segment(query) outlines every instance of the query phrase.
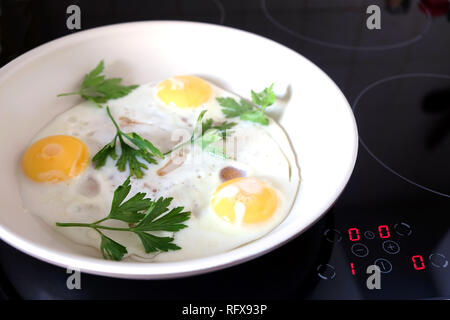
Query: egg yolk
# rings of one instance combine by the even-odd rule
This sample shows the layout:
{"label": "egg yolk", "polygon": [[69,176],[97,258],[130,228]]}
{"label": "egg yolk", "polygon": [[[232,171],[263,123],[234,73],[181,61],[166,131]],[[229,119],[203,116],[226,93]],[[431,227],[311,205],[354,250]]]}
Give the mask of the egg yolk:
{"label": "egg yolk", "polygon": [[273,216],[278,205],[278,197],[274,189],[270,187],[262,180],[252,177],[240,177],[222,183],[214,192],[211,199],[211,206],[214,212],[221,218],[231,223],[235,223],[237,221],[241,221],[246,224],[251,224],[263,222]]}
{"label": "egg yolk", "polygon": [[25,174],[31,179],[38,182],[61,182],[76,177],[86,169],[89,161],[89,155],[87,146],[81,141],[74,137],[66,135],[56,135],[44,138],[36,142],[29,147],[24,154],[22,164]]}
{"label": "egg yolk", "polygon": [[207,82],[200,78],[192,76],[175,76],[175,77],[162,81],[157,88],[157,97],[167,105],[174,105],[181,108],[194,108],[199,106],[206,102],[210,99],[212,92],[212,88]]}

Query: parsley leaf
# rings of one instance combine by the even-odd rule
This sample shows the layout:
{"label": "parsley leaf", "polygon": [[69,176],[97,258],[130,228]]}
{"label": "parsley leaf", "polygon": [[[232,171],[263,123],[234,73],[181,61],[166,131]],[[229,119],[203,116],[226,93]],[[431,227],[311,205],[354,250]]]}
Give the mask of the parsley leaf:
{"label": "parsley leaf", "polygon": [[213,124],[213,119],[209,118],[210,119],[206,119],[204,122],[200,122],[201,124],[201,132],[205,132],[212,128]]}
{"label": "parsley leaf", "polygon": [[141,221],[133,230],[140,231],[179,231],[187,226],[181,223],[189,219],[190,213],[188,212],[183,212],[184,207],[177,207],[171,210],[166,214],[161,217],[161,215],[169,210],[168,208],[173,198],[162,198],[162,197],[152,204]]}
{"label": "parsley leaf", "polygon": [[251,90],[252,101],[254,105],[253,105],[244,99],[241,99],[239,104],[235,99],[229,97],[225,98],[221,97],[217,98],[217,100],[222,107],[222,111],[227,118],[239,117],[244,120],[255,122],[264,125],[268,125],[269,122],[267,117],[265,115],[265,109],[270,106],[275,102],[275,95],[273,91],[273,83],[271,86],[258,93]]}
{"label": "parsley leaf", "polygon": [[191,143],[195,143],[201,146],[202,150],[206,151],[219,156],[223,158],[227,158],[223,145],[221,146],[216,145],[213,143],[226,138],[227,130],[228,130],[237,124],[233,122],[223,122],[219,124],[213,124],[213,119],[207,119],[204,121],[202,121],[204,116],[207,111],[203,110],[198,117],[197,122],[190,140]]}
{"label": "parsley leaf", "polygon": [[138,222],[143,218],[143,214],[140,212],[146,209],[150,206],[151,202],[150,198],[145,198],[146,194],[141,192],[137,193],[131,198],[124,202],[125,199],[128,195],[131,189],[130,180],[129,176],[124,183],[115,190],[109,215],[106,217],[109,219],[114,219],[119,220],[130,223],[134,223]]}
{"label": "parsley leaf", "polygon": [[[165,198],[161,197],[155,201],[145,198],[146,194],[140,192],[125,201],[131,189],[130,182],[130,177],[128,177],[123,184],[116,188],[112,202],[109,215],[102,219],[92,223],[63,223],[57,222],[55,226],[64,227],[82,227],[91,228],[97,231],[101,235],[100,251],[105,259],[116,260],[121,260],[128,251],[124,246],[103,234],[100,230],[106,230],[126,232],[132,232],[140,239],[146,253],[161,251],[177,250],[182,249],[175,244],[173,236],[171,237],[157,236],[148,232],[166,231],[175,232],[187,227],[188,226],[182,223],[190,219],[190,212],[184,211],[184,207],[176,207],[169,210],[172,198]],[[126,228],[105,226],[100,223],[110,219],[113,219],[135,224]]]}
{"label": "parsley leaf", "polygon": [[221,97],[218,97],[217,100],[222,107],[222,111],[228,119],[229,118],[236,117],[241,115],[242,114],[252,111],[254,109],[253,105],[248,102],[247,100],[243,99],[241,99],[239,104],[235,99],[229,97],[225,98]]}
{"label": "parsley leaf", "polygon": [[229,132],[229,131],[232,127],[236,125],[236,123],[234,122],[228,122],[226,121],[219,124],[213,124],[213,119],[209,118],[202,122],[202,131],[200,132],[203,132],[204,140],[208,130],[212,129],[216,129],[219,130],[222,135],[222,137],[224,140]]}
{"label": "parsley leaf", "polygon": [[261,107],[264,111],[266,107],[267,107],[271,105],[275,102],[275,95],[273,91],[273,88],[274,84],[271,85],[271,86],[258,93],[257,93],[252,90],[251,89],[252,102],[257,105]]}
{"label": "parsley leaf", "polygon": [[133,133],[123,133],[124,136],[130,141],[134,144],[142,151],[148,149],[151,153],[160,157],[160,158],[164,158],[164,157],[160,150],[153,145],[152,143],[147,140],[146,140],[136,133],[132,132]]}
{"label": "parsley leaf", "polygon": [[121,84],[122,80],[121,78],[115,78],[105,79],[105,76],[100,74],[104,71],[104,61],[102,60],[93,70],[86,74],[83,80],[79,91],[60,94],[57,97],[73,95],[80,95],[83,99],[91,101],[100,107],[106,102],[111,99],[116,99],[127,95],[138,86],[136,85],[125,86]]}
{"label": "parsley leaf", "polygon": [[170,150],[163,155],[169,154],[175,150],[180,148],[188,144],[196,144],[201,146],[202,150],[206,151],[219,156],[223,158],[227,158],[223,145],[219,146],[213,143],[220,140],[224,140],[232,127],[237,124],[234,122],[228,122],[226,121],[218,124],[214,124],[212,119],[207,119],[203,121],[203,118],[207,110],[203,110],[198,117],[192,134],[189,140],[181,144]]}
{"label": "parsley leaf", "polygon": [[161,197],[155,201],[152,201],[152,202],[147,210],[145,214],[145,217],[147,222],[145,223],[148,223],[154,220],[158,217],[165,213],[169,210],[168,207],[173,199],[174,198],[163,198]]}
{"label": "parsley leaf", "polygon": [[[96,169],[100,168],[104,166],[109,156],[114,160],[117,160],[116,166],[120,172],[126,171],[127,163],[131,174],[130,175],[138,178],[142,178],[144,174],[143,169],[149,169],[146,165],[138,160],[138,157],[150,164],[156,164],[155,155],[161,158],[165,158],[159,149],[154,146],[151,142],[143,138],[136,133],[125,133],[121,130],[111,114],[109,107],[106,107],[107,113],[114,125],[117,132],[112,141],[103,147],[100,151],[96,153],[92,159]],[[121,156],[117,159],[116,148],[117,138],[121,148]],[[135,145],[138,149],[133,148],[124,141],[126,139]]]}
{"label": "parsley leaf", "polygon": [[263,125],[268,125],[268,119],[265,117],[264,112],[258,111],[260,110],[254,110],[256,111],[251,111],[243,114],[239,117],[243,120],[251,121],[252,122],[259,123]]}
{"label": "parsley leaf", "polygon": [[117,157],[117,155],[115,151],[116,149],[116,142],[117,134],[114,139],[109,143],[104,146],[92,159],[92,160],[95,164],[95,168],[97,169],[104,166],[109,155],[114,161]]}
{"label": "parsley leaf", "polygon": [[157,163],[149,152],[135,149],[126,144],[120,136],[119,139],[121,146],[122,152],[119,158],[116,163],[118,170],[122,172],[126,170],[127,163],[130,171],[130,175],[136,176],[138,178],[142,178],[144,175],[143,169],[148,169],[147,165],[137,159],[139,157],[149,163],[153,164]]}
{"label": "parsley leaf", "polygon": [[143,232],[135,232],[139,237],[141,241],[142,242],[146,253],[149,253],[159,251],[164,251],[166,252],[170,250],[177,250],[181,249],[180,247],[173,243],[172,242],[174,239],[170,237],[159,237]]}
{"label": "parsley leaf", "polygon": [[219,130],[215,129],[210,129],[199,139],[195,141],[201,146],[202,150],[206,150],[208,151],[211,146],[211,144],[217,141],[222,140],[222,135]]}
{"label": "parsley leaf", "polygon": [[108,237],[103,234],[104,233],[99,232],[101,236],[101,240],[100,249],[104,259],[108,259],[118,261],[122,260],[123,256],[128,253],[126,248],[122,245]]}

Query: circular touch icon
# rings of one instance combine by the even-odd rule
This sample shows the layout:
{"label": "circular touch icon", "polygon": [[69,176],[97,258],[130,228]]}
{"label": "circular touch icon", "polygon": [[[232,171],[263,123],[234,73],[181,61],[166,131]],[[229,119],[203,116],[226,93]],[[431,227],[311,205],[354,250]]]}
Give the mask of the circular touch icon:
{"label": "circular touch icon", "polygon": [[394,227],[395,232],[400,236],[409,236],[412,234],[412,230],[410,225],[404,222],[402,222],[395,224]]}
{"label": "circular touch icon", "polygon": [[387,240],[383,242],[382,245],[383,250],[389,254],[396,254],[400,252],[400,247],[397,242],[391,240]]}
{"label": "circular touch icon", "polygon": [[389,260],[383,258],[379,258],[375,260],[374,263],[376,265],[380,268],[380,272],[383,273],[390,273],[392,270],[392,265]]}
{"label": "circular touch icon", "polygon": [[356,243],[352,245],[351,250],[351,251],[355,256],[360,257],[366,257],[369,253],[369,249],[364,244],[360,243]]}
{"label": "circular touch icon", "polygon": [[324,280],[330,280],[335,278],[336,274],[335,269],[332,265],[328,264],[320,264],[317,268],[317,273],[320,278]]}
{"label": "circular touch icon", "polygon": [[444,255],[440,253],[432,253],[431,255],[430,253],[429,259],[433,267],[441,269],[446,268],[448,265],[448,261]]}
{"label": "circular touch icon", "polygon": [[325,230],[324,234],[323,234],[327,241],[331,242],[332,243],[340,242],[342,239],[342,237],[341,232],[335,229],[328,229],[326,230]]}
{"label": "circular touch icon", "polygon": [[365,231],[364,233],[364,237],[369,240],[371,240],[375,238],[375,233],[371,231]]}

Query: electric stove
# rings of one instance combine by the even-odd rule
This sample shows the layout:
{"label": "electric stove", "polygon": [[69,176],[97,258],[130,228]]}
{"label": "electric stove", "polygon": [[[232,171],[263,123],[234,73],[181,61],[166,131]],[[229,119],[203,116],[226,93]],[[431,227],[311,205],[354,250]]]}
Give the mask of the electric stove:
{"label": "electric stove", "polygon": [[[450,299],[450,17],[448,0],[409,1],[405,0],[234,0],[106,1],[54,1],[2,0],[1,5],[1,49],[0,60],[3,65],[17,56],[45,42],[73,32],[66,27],[67,7],[74,3],[81,8],[81,29],[128,21],[174,19],[222,24],[252,32],[270,38],[295,50],[323,69],[343,91],[354,111],[360,135],[360,145],[355,169],[347,187],[332,209],[311,228],[285,245],[259,258],[224,270],[181,279],[144,281],[115,279],[81,274],[81,290],[67,288],[66,281],[70,275],[66,270],[34,259],[1,242],[0,296],[4,299],[180,299],[184,300],[231,299]],[[376,264],[380,271],[380,288],[369,289],[367,267]],[[267,63],[277,63],[277,56]]]}

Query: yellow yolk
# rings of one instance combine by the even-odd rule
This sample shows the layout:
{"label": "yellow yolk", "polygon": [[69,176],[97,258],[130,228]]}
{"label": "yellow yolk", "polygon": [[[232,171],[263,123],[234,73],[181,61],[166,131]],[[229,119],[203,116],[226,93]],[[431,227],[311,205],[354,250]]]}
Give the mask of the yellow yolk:
{"label": "yellow yolk", "polygon": [[223,182],[215,191],[211,199],[211,206],[214,212],[221,218],[231,223],[235,223],[235,221],[242,221],[242,223],[249,224],[263,222],[272,217],[276,210],[278,205],[278,197],[274,189],[270,187],[262,180],[252,177],[242,177]]}
{"label": "yellow yolk", "polygon": [[212,88],[207,82],[200,78],[192,76],[175,76],[175,77],[162,81],[157,88],[157,97],[167,105],[174,105],[181,108],[194,108],[199,106],[206,102],[210,99],[212,92]]}
{"label": "yellow yolk", "polygon": [[66,135],[57,135],[44,138],[31,145],[26,151],[23,157],[22,164],[25,174],[32,180],[40,182],[59,182],[73,178],[77,176],[85,170],[89,161],[89,155],[87,146],[81,141],[74,137]]}

